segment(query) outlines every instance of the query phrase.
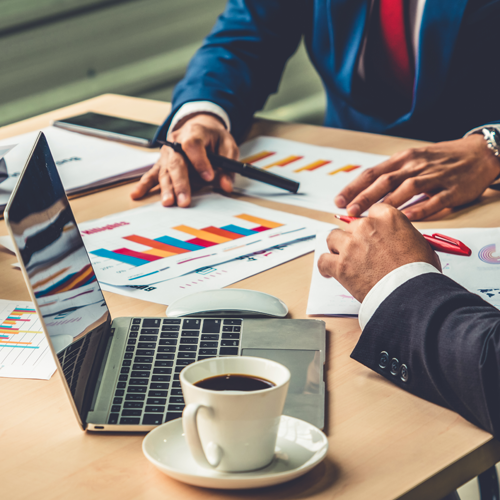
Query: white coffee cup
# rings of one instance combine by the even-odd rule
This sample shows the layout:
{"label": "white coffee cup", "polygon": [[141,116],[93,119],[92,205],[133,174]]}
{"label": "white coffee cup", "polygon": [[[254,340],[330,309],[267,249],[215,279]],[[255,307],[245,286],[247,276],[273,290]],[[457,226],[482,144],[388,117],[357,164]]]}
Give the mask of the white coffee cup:
{"label": "white coffee cup", "polygon": [[[240,356],[207,359],[187,366],[180,373],[181,386],[186,405],[182,419],[185,437],[194,459],[199,465],[227,472],[235,472],[255,470],[266,466],[273,460],[279,424],[287,393],[290,377],[289,370],[277,362],[261,358]],[[266,389],[246,392],[240,391],[221,391],[204,389],[193,384],[208,378],[226,374],[255,376],[273,382],[274,386]]]}

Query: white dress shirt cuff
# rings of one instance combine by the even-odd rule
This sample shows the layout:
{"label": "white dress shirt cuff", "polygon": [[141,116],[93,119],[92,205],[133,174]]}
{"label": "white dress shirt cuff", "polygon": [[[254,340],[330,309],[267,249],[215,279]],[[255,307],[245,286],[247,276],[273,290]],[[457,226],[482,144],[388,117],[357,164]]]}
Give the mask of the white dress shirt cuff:
{"label": "white dress shirt cuff", "polygon": [[216,104],[210,101],[191,101],[193,102],[188,102],[181,106],[173,118],[167,133],[167,135],[174,130],[179,121],[188,116],[200,113],[210,113],[220,118],[224,123],[228,131],[230,131],[231,127],[229,116],[223,108]]}
{"label": "white dress shirt cuff", "polygon": [[491,124],[486,124],[475,128],[467,132],[464,136],[465,137],[467,137],[475,133],[480,132],[481,132],[483,128],[488,127],[495,127],[500,134],[500,124],[498,123],[493,123]]}
{"label": "white dress shirt cuff", "polygon": [[358,320],[362,331],[377,309],[388,296],[399,287],[411,279],[420,275],[430,273],[440,273],[433,265],[422,262],[414,262],[402,266],[392,271],[377,282],[375,286],[368,293],[362,303],[359,311]]}

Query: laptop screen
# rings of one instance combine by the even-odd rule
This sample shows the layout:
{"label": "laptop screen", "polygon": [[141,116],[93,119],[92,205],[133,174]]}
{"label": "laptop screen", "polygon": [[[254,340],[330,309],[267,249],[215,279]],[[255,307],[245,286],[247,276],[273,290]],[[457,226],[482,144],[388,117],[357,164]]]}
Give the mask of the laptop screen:
{"label": "laptop screen", "polygon": [[49,340],[57,356],[63,374],[82,423],[89,407],[103,357],[109,332],[110,315],[70,207],[52,156],[44,136],[41,132],[6,209],[6,220],[19,252],[26,277],[29,281],[33,300],[37,303]]}

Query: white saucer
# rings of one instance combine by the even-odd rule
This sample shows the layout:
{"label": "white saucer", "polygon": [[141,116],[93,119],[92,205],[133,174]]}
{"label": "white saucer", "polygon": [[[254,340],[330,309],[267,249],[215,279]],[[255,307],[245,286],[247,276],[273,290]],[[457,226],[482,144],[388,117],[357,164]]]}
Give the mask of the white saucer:
{"label": "white saucer", "polygon": [[210,469],[199,466],[192,457],[184,437],[181,418],[166,423],[152,430],[143,441],[143,451],[147,459],[160,470],[171,477],[188,484],[210,488],[231,489],[243,489],[264,487],[282,483],[303,475],[324,459],[328,449],[328,441],[324,433],[314,426],[304,421],[287,416],[282,416],[279,429],[275,457],[271,464],[264,468],[254,471],[239,473],[220,472],[215,469]]}

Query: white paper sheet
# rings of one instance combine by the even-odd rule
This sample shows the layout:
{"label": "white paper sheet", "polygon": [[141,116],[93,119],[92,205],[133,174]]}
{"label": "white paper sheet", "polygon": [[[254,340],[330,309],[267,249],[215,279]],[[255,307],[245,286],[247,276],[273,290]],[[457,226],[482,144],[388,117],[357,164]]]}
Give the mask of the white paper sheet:
{"label": "white paper sheet", "polygon": [[38,316],[35,311],[33,303],[25,301],[14,301],[0,300],[0,377],[40,379],[48,380],[57,369],[47,341],[42,329]]}
{"label": "white paper sheet", "polygon": [[[251,196],[270,199],[280,202],[343,215],[347,212],[343,209],[339,209],[333,202],[334,198],[340,191],[344,187],[363,171],[380,163],[389,157],[387,156],[334,148],[315,146],[295,141],[263,136],[244,143],[240,148],[240,157],[243,161],[259,155],[263,158],[252,162],[256,167],[268,169],[271,173],[289,178],[300,183],[298,194],[293,194],[269,185],[239,176],[236,177],[235,190]],[[279,163],[286,163],[282,167]]]}
{"label": "white paper sheet", "polygon": [[223,288],[227,286],[313,251],[314,247],[314,237],[304,241],[294,242],[258,252],[244,257],[200,270],[181,277],[147,286],[135,287],[117,287],[101,284],[103,290],[147,301],[168,305],[178,299],[193,293]]}
{"label": "white paper sheet", "polygon": [[[251,253],[314,235],[331,225],[306,218],[213,194],[195,196],[189,209],[174,207],[166,208],[157,203],[80,224],[79,228],[99,281],[114,286],[134,285],[138,286],[149,285],[191,273],[198,269],[217,265]],[[216,233],[222,231],[223,237]],[[233,235],[227,237],[224,232]]]}
{"label": "white paper sheet", "polygon": [[[495,307],[500,308],[500,228],[455,228],[453,229],[436,229],[420,231],[424,234],[430,235],[438,233],[460,240],[471,249],[472,253],[470,257],[466,257],[438,252],[444,274],[448,276],[470,291],[480,296]],[[332,278],[328,279],[321,276],[317,268],[317,262],[321,253],[328,253],[326,242],[327,232],[317,235],[316,243],[315,258],[307,309],[307,315],[320,315],[341,316],[348,315],[357,316],[360,305],[339,282]]]}
{"label": "white paper sheet", "polygon": [[[139,176],[146,171],[155,163],[159,156],[158,152],[146,152],[114,142],[67,131],[56,127],[48,127],[40,130],[45,134],[64,186],[68,194]],[[4,207],[7,203],[18,177],[30,154],[39,130],[0,141],[0,148],[4,149],[11,144],[18,144],[4,155],[9,177],[0,184],[0,207]]]}

